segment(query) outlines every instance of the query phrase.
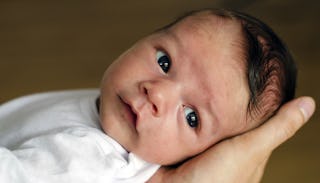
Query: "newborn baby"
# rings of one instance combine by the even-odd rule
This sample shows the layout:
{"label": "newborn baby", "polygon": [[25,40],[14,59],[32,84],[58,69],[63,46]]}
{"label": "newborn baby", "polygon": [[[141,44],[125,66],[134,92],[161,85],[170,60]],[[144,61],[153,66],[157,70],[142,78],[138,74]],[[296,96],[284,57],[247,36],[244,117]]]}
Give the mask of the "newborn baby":
{"label": "newborn baby", "polygon": [[276,111],[279,106],[294,96],[296,73],[293,61],[284,45],[268,27],[259,21],[246,15],[228,11],[209,11],[192,12],[191,13],[166,27],[139,41],[117,59],[105,72],[101,87],[100,117],[103,130],[126,149],[131,152],[150,162],[166,165],[174,164],[200,153],[220,140],[245,132],[259,125]]}
{"label": "newborn baby", "polygon": [[285,46],[269,27],[261,22],[245,14],[223,10],[204,10],[190,13],[165,27],[142,39],[119,57],[106,71],[102,79],[100,91],[73,91],[57,92],[33,95],[14,100],[0,106],[0,182],[145,182],[156,172],[160,165],[171,165],[181,162],[202,152],[221,140],[243,133],[258,126],[274,114],[282,104],[294,97],[296,70],[293,61]]}

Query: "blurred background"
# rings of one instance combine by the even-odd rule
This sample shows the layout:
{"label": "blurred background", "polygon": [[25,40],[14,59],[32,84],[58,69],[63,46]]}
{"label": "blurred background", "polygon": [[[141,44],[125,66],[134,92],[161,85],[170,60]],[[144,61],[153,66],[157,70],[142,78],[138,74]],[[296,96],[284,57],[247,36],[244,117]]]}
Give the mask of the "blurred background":
{"label": "blurred background", "polygon": [[[99,86],[100,79],[104,71],[113,60],[137,40],[171,21],[180,15],[190,10],[213,7],[218,8],[229,8],[246,12],[261,19],[272,27],[283,39],[291,50],[297,62],[299,70],[297,96],[304,95],[312,95],[320,106],[320,1],[296,0],[244,0],[240,1],[228,0],[171,0],[151,1],[147,0],[133,1],[122,1],[100,0],[96,1],[82,0],[58,0],[54,1],[34,0],[25,1],[9,0],[0,0],[0,103],[22,95],[51,90],[59,90],[81,88],[95,88]],[[299,131],[296,136],[284,144],[273,153],[263,178],[263,183],[311,183],[320,182],[320,120],[319,109],[308,124]]]}

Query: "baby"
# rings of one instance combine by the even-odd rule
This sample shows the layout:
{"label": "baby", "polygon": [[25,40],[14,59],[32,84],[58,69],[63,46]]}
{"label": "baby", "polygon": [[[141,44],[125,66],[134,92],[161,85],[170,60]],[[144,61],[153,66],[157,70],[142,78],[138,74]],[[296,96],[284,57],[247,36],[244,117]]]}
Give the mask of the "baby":
{"label": "baby", "polygon": [[143,182],[148,180],[161,165],[171,165],[181,162],[202,152],[221,140],[243,133],[258,126],[274,114],[279,107],[294,96],[296,73],[295,65],[285,46],[273,32],[265,24],[245,14],[223,10],[204,10],[190,13],[174,22],[139,41],[117,59],[106,71],[102,80],[100,92],[94,91],[74,91],[39,94],[18,99],[0,106],[0,182],[40,182],[44,180],[49,182]]}
{"label": "baby", "polygon": [[100,118],[102,127],[105,132],[121,144],[124,148],[150,162],[167,165],[179,162],[200,153],[220,140],[243,133],[257,126],[273,114],[279,106],[294,96],[296,73],[293,61],[284,45],[268,27],[259,21],[244,14],[228,11],[218,10],[193,12],[138,42],[115,61],[105,72],[101,88]]}

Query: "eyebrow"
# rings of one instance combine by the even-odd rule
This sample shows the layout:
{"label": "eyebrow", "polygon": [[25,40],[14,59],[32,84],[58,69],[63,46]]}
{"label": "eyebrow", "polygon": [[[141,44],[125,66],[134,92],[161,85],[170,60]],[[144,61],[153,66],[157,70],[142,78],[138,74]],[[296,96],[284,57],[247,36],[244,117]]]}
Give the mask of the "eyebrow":
{"label": "eyebrow", "polygon": [[212,126],[213,129],[215,127],[214,123],[219,124],[219,120],[220,121],[217,115],[216,110],[214,110],[214,108],[213,103],[215,102],[209,102],[207,103],[208,107],[207,110],[209,114],[210,118],[211,117],[210,121],[211,119],[210,123]]}
{"label": "eyebrow", "polygon": [[164,34],[170,37],[170,39],[174,41],[176,44],[181,46],[182,45],[182,41],[181,40],[176,34],[171,31],[171,29],[167,29],[163,31]]}
{"label": "eyebrow", "polygon": [[[200,103],[197,106],[199,112],[200,118],[200,124],[203,124],[201,125],[200,126],[200,132],[208,128],[210,128],[210,132],[212,132],[213,133],[217,126],[217,125],[214,124],[219,124],[219,120],[220,121],[217,115],[214,104],[215,103],[213,97],[210,97],[213,95],[209,95],[209,97],[204,100],[206,102]],[[207,89],[203,88],[203,90],[208,91]],[[202,93],[204,92],[199,92]],[[201,83],[203,83],[202,81]]]}

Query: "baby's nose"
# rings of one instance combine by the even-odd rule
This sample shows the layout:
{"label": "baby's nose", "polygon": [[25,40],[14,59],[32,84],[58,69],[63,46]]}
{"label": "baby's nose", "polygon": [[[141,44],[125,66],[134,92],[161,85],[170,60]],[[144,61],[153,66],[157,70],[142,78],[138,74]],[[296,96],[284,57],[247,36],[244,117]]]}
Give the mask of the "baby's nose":
{"label": "baby's nose", "polygon": [[151,103],[152,107],[152,111],[155,116],[158,116],[166,112],[176,105],[178,105],[179,93],[178,87],[173,83],[169,81],[165,81],[161,80],[159,81],[150,81],[142,82],[140,86],[140,89],[143,94],[147,97],[147,100]]}

